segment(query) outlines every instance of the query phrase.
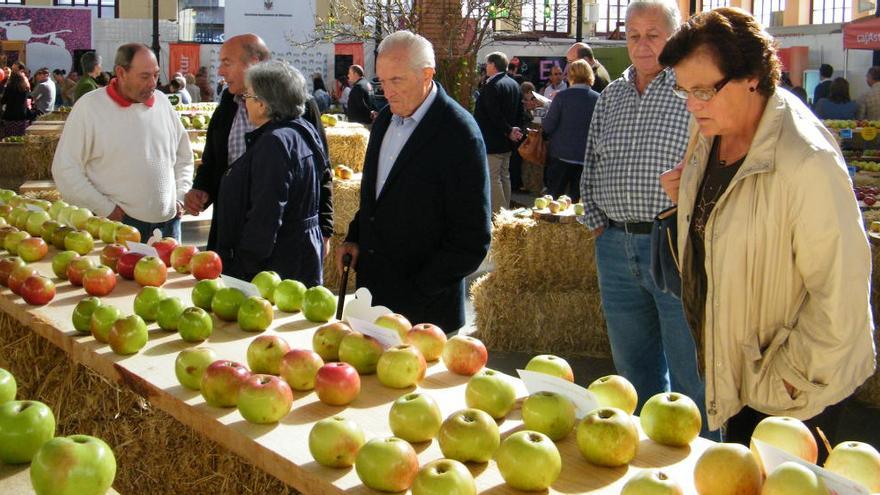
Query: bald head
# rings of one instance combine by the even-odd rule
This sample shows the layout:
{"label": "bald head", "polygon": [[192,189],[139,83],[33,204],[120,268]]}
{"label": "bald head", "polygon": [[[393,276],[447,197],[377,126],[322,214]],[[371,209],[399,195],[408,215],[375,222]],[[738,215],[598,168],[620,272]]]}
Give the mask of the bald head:
{"label": "bald head", "polygon": [[250,33],[231,37],[222,46],[220,52],[220,66],[218,73],[226,80],[230,94],[241,94],[244,89],[244,74],[250,66],[269,59],[270,55],[269,49],[261,38],[254,34]]}
{"label": "bald head", "polygon": [[594,55],[590,46],[585,43],[579,42],[571,45],[566,54],[566,58],[569,63],[582,59],[590,63],[594,62]]}

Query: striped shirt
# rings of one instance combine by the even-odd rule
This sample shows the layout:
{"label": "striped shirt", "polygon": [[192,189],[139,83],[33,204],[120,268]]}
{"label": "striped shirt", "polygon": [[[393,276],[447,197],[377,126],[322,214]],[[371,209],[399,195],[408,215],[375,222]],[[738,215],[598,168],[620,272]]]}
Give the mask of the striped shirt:
{"label": "striped shirt", "polygon": [[655,215],[672,204],[660,185],[659,176],[681,161],[686,150],[689,117],[685,101],[673,95],[675,76],[672,69],[665,69],[650,82],[644,93],[640,95],[636,87],[635,68],[631,66],[602,92],[596,106],[590,126],[585,154],[585,168],[581,181],[582,198],[586,211],[583,223],[591,229],[607,226],[609,219],[619,222],[651,222]]}
{"label": "striped shirt", "polygon": [[234,100],[238,106],[236,114],[233,121],[228,140],[228,164],[230,165],[243,155],[246,151],[245,134],[254,130],[256,127],[251,124],[248,118],[246,106],[243,98],[239,95],[235,95]]}

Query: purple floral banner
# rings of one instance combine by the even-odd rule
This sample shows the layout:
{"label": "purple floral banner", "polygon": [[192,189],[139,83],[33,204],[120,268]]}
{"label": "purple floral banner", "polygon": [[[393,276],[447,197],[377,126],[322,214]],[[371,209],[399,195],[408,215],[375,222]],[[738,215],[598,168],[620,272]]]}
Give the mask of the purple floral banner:
{"label": "purple floral banner", "polygon": [[58,69],[71,70],[74,49],[92,49],[92,13],[91,9],[53,7],[49,8],[0,7],[0,40],[15,40],[27,42],[27,65],[34,68],[47,67],[51,70]]}

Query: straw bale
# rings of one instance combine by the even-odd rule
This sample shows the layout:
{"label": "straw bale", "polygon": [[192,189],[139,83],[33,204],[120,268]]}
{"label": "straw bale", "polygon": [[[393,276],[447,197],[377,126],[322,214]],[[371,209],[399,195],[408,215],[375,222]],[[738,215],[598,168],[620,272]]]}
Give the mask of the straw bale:
{"label": "straw bale", "polygon": [[539,290],[506,280],[492,272],[478,279],[470,286],[470,293],[476,315],[476,336],[482,340],[489,349],[532,353],[577,354],[598,357],[610,357],[610,349],[598,289],[580,288],[564,290]]}
{"label": "straw bale", "polygon": [[23,177],[27,166],[26,152],[24,143],[0,143],[0,188],[17,190],[20,185],[25,182]]}
{"label": "straw bale", "polygon": [[71,111],[68,110],[63,112],[55,111],[40,115],[36,120],[39,121],[66,121]]}
{"label": "straw bale", "polygon": [[30,191],[20,194],[23,196],[29,198],[46,200],[52,202],[60,200],[61,196],[59,192],[55,189],[49,189],[51,190]]}
{"label": "straw bale", "polygon": [[15,375],[19,386],[19,397],[41,401],[50,406],[57,419],[57,435],[88,434],[102,438],[113,448],[118,465],[114,488],[121,493],[179,494],[290,494],[296,491],[186,426],[165,413],[152,407],[149,401],[124,388],[119,387],[94,371],[73,362],[65,353],[6,314],[0,316],[0,366],[9,370]]}
{"label": "straw bale", "polygon": [[336,233],[344,236],[347,232],[350,224],[359,208],[360,200],[361,174],[356,174],[353,178],[348,180],[333,178],[333,212],[334,230]]}
{"label": "straw bale", "polygon": [[[336,233],[330,238],[330,248],[328,257],[324,259],[323,268],[323,286],[338,294],[341,282],[341,278],[337,272],[336,265],[336,249],[345,241],[345,235]],[[354,293],[356,285],[356,272],[351,270],[349,274],[349,278],[347,286],[347,293]]]}
{"label": "straw bale", "polygon": [[495,264],[495,273],[509,284],[517,284],[532,290],[551,290],[576,289],[597,291],[598,282],[596,271],[594,243],[591,231],[577,222],[564,224],[547,222],[530,218],[518,218],[511,211],[503,210],[494,217],[490,256]]}
{"label": "straw bale", "polygon": [[25,181],[32,180],[52,179],[51,169],[54,156],[60,138],[60,134],[54,134],[52,135],[30,136],[26,139],[25,148],[25,159],[26,157],[24,176]]}
{"label": "straw bale", "polygon": [[873,221],[880,221],[880,208],[872,208],[870,209],[866,209],[862,211],[863,221],[864,219],[864,225],[867,230],[870,226]]}
{"label": "straw bale", "polygon": [[521,169],[523,188],[533,193],[540,193],[544,187],[544,167],[523,159]]}
{"label": "straw bale", "polygon": [[349,166],[356,172],[362,171],[365,155],[370,133],[364,126],[358,124],[357,126],[351,126],[347,125],[343,126],[338,125],[325,128],[329,151],[329,158],[332,166],[343,164]]}

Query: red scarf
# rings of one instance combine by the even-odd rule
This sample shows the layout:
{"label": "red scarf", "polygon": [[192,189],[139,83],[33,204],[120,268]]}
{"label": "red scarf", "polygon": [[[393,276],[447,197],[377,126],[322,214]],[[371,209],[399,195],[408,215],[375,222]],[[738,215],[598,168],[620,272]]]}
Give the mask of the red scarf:
{"label": "red scarf", "polygon": [[[118,88],[118,78],[113,78],[107,88],[107,92],[111,99],[121,107],[126,108],[137,102],[135,102],[122,95]],[[152,95],[147,101],[143,102],[146,106],[151,108],[155,102],[155,95]]]}

